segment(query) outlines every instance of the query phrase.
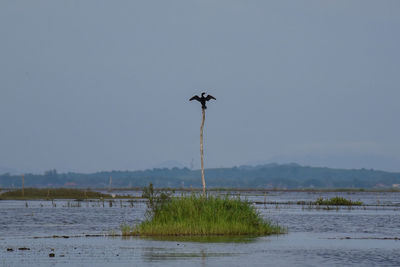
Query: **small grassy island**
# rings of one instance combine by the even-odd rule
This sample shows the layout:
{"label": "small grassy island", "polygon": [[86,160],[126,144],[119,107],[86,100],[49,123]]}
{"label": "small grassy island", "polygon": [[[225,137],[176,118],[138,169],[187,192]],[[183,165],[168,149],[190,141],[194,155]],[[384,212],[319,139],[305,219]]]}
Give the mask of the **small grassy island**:
{"label": "small grassy island", "polygon": [[46,199],[91,199],[108,198],[112,198],[112,196],[108,194],[105,194],[98,192],[87,190],[76,189],[62,188],[54,188],[50,189],[44,188],[25,188],[23,192],[21,189],[5,192],[0,195],[0,200],[23,200]]}
{"label": "small grassy island", "polygon": [[148,197],[148,204],[147,219],[140,224],[132,227],[125,225],[121,227],[122,233],[124,235],[157,236],[184,236],[227,235],[231,236],[238,235],[258,235],[281,234],[286,232],[286,229],[264,220],[249,202],[227,196],[223,197],[217,197],[211,196],[205,197],[196,195],[177,197],[171,197],[163,193],[155,197],[151,193]]}
{"label": "small grassy island", "polygon": [[309,202],[303,201],[298,201],[297,204],[300,205],[312,205],[319,206],[323,205],[328,206],[359,206],[363,205],[363,202],[359,201],[354,201],[341,197],[335,197],[328,199],[324,199],[321,197],[314,201]]}
{"label": "small grassy island", "polygon": [[359,206],[364,204],[360,201],[355,201],[349,200],[345,198],[341,197],[335,197],[328,199],[318,198],[316,202],[314,203],[317,205],[334,205],[351,206]]}

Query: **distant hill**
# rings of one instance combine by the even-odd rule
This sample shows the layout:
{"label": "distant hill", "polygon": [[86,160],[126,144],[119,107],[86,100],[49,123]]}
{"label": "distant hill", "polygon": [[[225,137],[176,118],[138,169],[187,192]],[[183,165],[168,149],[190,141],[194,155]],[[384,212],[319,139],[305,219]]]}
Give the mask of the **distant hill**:
{"label": "distant hill", "polygon": [[[273,164],[257,165],[259,166],[242,166],[238,167],[205,169],[207,187],[253,188],[287,188],[292,189],[301,188],[387,188],[400,186],[400,173],[387,172],[369,169],[337,169],[322,167],[314,167],[302,166],[294,163],[288,164]],[[201,178],[200,170],[191,170],[187,168],[175,168],[170,169],[162,168],[139,171],[121,171],[99,172],[91,174],[71,173],[59,173],[55,170],[48,171],[43,174],[25,174],[25,187],[76,187],[84,188],[89,187],[93,188],[108,187],[112,176],[112,187],[141,187],[146,186],[151,182],[157,187],[201,187]],[[0,178],[0,188],[21,187],[21,176],[2,174]]]}

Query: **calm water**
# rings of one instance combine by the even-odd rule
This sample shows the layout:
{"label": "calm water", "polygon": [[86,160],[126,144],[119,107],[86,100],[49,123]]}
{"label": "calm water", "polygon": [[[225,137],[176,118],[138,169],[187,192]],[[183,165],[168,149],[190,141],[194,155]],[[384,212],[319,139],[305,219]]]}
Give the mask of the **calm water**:
{"label": "calm water", "polygon": [[[288,228],[289,233],[285,235],[253,238],[227,238],[207,240],[202,239],[192,240],[183,239],[165,240],[100,236],[95,237],[86,235],[106,235],[118,230],[122,223],[134,224],[139,222],[144,218],[145,204],[136,201],[133,205],[126,201],[103,202],[49,201],[0,201],[0,266],[30,266],[34,265],[49,266],[134,266],[138,265],[159,266],[175,266],[179,264],[186,266],[244,266],[323,266],[400,266],[400,241],[394,238],[400,238],[400,193],[339,193],[271,192],[266,195],[267,202],[313,201],[320,197],[342,196],[354,200],[360,200],[369,205],[364,207],[321,209],[311,209],[307,206],[295,205],[255,205],[264,217]],[[264,202],[264,194],[241,195],[251,201]],[[49,257],[49,253],[54,253],[55,257]],[[29,248],[29,250],[19,250],[19,248]]]}

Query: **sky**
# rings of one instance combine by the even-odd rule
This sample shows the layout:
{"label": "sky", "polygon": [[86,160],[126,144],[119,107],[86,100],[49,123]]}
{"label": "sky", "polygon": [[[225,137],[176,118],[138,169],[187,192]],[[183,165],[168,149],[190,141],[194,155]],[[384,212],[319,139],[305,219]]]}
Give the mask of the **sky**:
{"label": "sky", "polygon": [[229,167],[247,164],[282,163],[296,162],[303,165],[342,168],[361,168],[400,171],[400,104],[400,1],[339,0],[335,1],[287,0],[266,1],[262,0],[160,0],[126,1],[84,0],[59,1],[1,0],[0,8],[0,172],[22,173],[27,172],[40,173],[54,168],[61,172],[92,172],[112,170],[135,170],[176,165],[200,168],[199,140],[201,117],[201,104],[187,101],[190,97],[204,91],[216,97],[216,101],[208,103],[204,133],[205,167]]}

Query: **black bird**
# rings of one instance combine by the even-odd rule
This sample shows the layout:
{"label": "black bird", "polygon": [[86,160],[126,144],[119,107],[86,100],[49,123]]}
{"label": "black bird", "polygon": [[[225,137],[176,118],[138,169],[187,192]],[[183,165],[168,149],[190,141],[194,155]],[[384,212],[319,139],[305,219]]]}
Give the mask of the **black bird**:
{"label": "black bird", "polygon": [[205,96],[205,92],[203,92],[200,97],[196,95],[189,99],[189,101],[195,100],[199,101],[202,105],[202,109],[206,109],[207,108],[206,106],[206,102],[212,99],[216,100],[216,98],[211,95],[207,95],[205,98],[204,94]]}

